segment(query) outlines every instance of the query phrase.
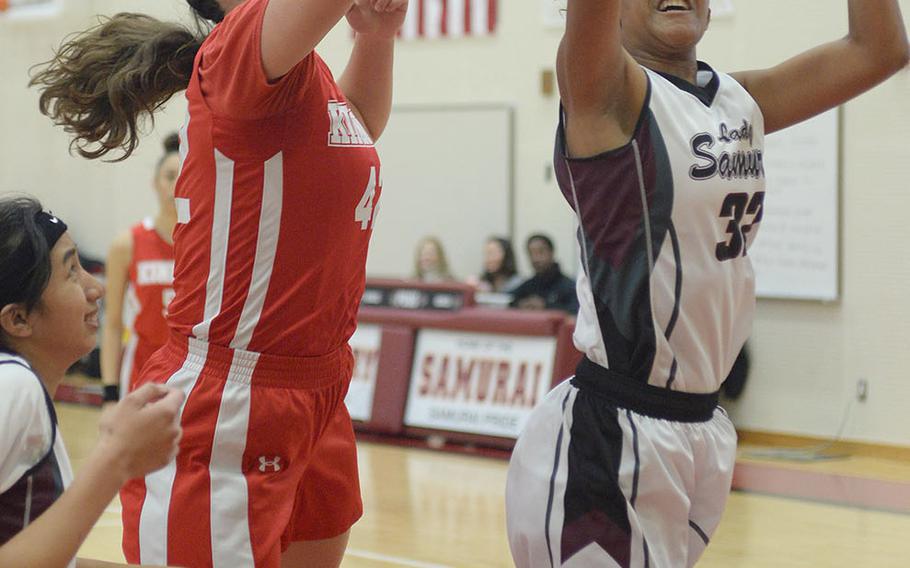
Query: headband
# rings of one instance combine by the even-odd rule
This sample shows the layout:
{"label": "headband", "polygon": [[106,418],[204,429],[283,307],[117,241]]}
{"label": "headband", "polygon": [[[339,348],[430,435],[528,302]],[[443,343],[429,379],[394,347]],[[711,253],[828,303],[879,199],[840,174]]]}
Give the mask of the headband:
{"label": "headband", "polygon": [[[8,258],[3,261],[0,273],[0,308],[6,305],[26,300],[34,293],[31,289],[39,284],[33,282],[37,259],[35,249],[25,239],[20,245]],[[43,211],[38,211],[34,217],[35,225],[46,241],[48,254],[67,230],[67,226],[63,221],[52,215]],[[42,287],[47,283],[41,282]]]}
{"label": "headband", "polygon": [[49,251],[52,249],[60,238],[68,229],[67,225],[61,220],[49,213],[42,211],[35,213],[35,219],[36,225],[45,237]]}

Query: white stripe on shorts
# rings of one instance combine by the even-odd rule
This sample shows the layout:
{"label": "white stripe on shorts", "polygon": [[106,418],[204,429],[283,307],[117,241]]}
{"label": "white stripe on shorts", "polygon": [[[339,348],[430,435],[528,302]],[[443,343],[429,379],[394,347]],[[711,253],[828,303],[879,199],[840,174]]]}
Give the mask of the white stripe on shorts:
{"label": "white stripe on shorts", "polygon": [[250,416],[251,380],[258,358],[258,354],[236,350],[222,395],[214,436],[210,466],[211,507],[210,512],[213,568],[228,568],[240,566],[254,566],[248,511],[249,498],[247,481],[242,468],[242,460],[246,445]]}
{"label": "white stripe on shorts", "polygon": [[[139,527],[140,560],[141,564],[167,565],[167,548],[168,516],[173,486],[176,475],[176,461],[171,461],[167,466],[145,477],[146,493],[140,514]],[[195,386],[205,362],[207,351],[207,344],[190,338],[188,354],[180,369],[167,380],[167,385],[183,392],[184,398],[178,416],[179,421],[183,411],[190,394]]]}

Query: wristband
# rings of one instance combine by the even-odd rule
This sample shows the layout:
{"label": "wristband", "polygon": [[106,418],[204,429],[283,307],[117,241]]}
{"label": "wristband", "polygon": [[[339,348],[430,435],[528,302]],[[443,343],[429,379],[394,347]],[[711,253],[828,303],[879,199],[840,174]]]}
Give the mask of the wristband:
{"label": "wristband", "polygon": [[119,402],[120,398],[120,389],[119,385],[104,385],[103,390],[103,402]]}

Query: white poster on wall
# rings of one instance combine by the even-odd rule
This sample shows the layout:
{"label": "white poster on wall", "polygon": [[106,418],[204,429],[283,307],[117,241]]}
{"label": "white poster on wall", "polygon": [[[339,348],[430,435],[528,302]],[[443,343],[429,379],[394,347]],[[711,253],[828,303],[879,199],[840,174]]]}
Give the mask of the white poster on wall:
{"label": "white poster on wall", "polygon": [[404,423],[409,426],[512,438],[517,438],[533,408],[549,390],[551,384],[556,341],[553,337],[533,337],[431,330],[421,330],[418,335]]}
{"label": "white poster on wall", "polygon": [[372,417],[372,409],[378,369],[378,364],[381,345],[381,326],[365,324],[360,324],[349,342],[354,355],[354,368],[349,390],[345,399],[345,403],[353,420],[368,422]]}
{"label": "white poster on wall", "polygon": [[836,300],[839,293],[839,112],[835,109],[802,123],[766,137],[763,160],[767,179],[767,186],[760,231],[749,251],[755,271],[757,296],[764,297],[792,299]]}

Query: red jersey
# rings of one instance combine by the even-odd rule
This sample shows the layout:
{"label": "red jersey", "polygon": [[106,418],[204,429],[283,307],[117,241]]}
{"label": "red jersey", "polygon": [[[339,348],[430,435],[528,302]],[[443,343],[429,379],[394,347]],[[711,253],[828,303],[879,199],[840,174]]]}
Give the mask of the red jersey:
{"label": "red jersey", "polygon": [[139,371],[151,355],[167,341],[169,334],[165,318],[168,305],[174,295],[173,286],[174,258],[173,247],[158,234],[151,219],[146,219],[131,228],[132,245],[131,260],[128,266],[126,295],[124,303],[123,320],[130,333],[130,339],[124,350],[121,366],[121,390],[124,395],[128,392]]}
{"label": "red jersey", "polygon": [[236,8],[214,29],[199,51],[187,94],[189,114],[181,136],[182,169],[175,192],[178,220],[175,232],[175,298],[169,309],[169,326],[178,333],[226,347],[279,355],[318,356],[337,350],[350,338],[356,326],[356,315],[365,284],[365,264],[375,211],[381,191],[380,162],[368,133],[354,115],[324,62],[315,51],[279,80],[269,83],[261,63],[261,28],[267,0],[249,0]]}

